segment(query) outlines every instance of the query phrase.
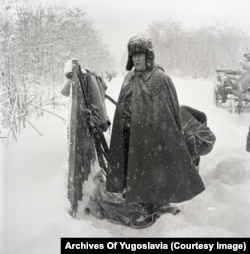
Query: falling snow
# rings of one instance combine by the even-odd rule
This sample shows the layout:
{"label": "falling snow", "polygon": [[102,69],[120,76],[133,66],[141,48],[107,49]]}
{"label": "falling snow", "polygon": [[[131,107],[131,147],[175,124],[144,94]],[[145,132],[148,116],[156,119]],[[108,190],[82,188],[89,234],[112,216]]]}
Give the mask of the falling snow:
{"label": "falling snow", "polygon": [[[176,87],[180,103],[196,108],[206,113],[208,118],[208,125],[215,134],[217,139],[213,150],[201,159],[199,171],[207,189],[193,200],[178,204],[181,211],[178,215],[165,214],[158,219],[155,224],[147,228],[138,230],[111,223],[105,220],[99,220],[91,215],[84,214],[84,206],[94,187],[92,179],[98,170],[97,166],[93,167],[90,179],[84,186],[84,200],[79,205],[77,219],[73,219],[68,212],[70,205],[67,199],[67,161],[68,157],[67,138],[67,126],[59,119],[47,114],[42,118],[33,120],[34,125],[44,134],[40,137],[34,130],[27,127],[18,137],[18,142],[12,141],[7,148],[2,141],[0,151],[2,167],[0,172],[2,181],[1,188],[0,204],[1,232],[0,253],[9,254],[45,253],[49,254],[60,253],[60,237],[183,237],[250,237],[250,219],[249,215],[250,207],[250,154],[246,152],[246,138],[250,120],[250,112],[245,112],[241,114],[232,114],[225,108],[218,108],[213,105],[212,95],[213,81],[172,78]],[[107,93],[115,99],[117,99],[122,81],[122,76],[118,77],[109,82]],[[114,106],[107,102],[108,113],[112,120],[114,110]],[[68,113],[67,109],[61,108],[56,110],[57,114],[67,117]],[[110,139],[110,133],[105,133],[108,142]],[[157,150],[162,150],[160,144]]]}

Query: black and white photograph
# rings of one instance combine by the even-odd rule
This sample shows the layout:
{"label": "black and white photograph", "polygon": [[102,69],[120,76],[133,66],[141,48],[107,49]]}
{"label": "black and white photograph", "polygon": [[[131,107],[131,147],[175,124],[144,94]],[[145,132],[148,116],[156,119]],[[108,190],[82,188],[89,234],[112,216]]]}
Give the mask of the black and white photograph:
{"label": "black and white photograph", "polygon": [[[207,238],[250,238],[250,43],[249,0],[43,0],[0,0],[0,254],[52,254],[61,253],[61,238]],[[228,250],[241,250],[241,245],[227,245]],[[130,249],[124,244],[121,249]]]}

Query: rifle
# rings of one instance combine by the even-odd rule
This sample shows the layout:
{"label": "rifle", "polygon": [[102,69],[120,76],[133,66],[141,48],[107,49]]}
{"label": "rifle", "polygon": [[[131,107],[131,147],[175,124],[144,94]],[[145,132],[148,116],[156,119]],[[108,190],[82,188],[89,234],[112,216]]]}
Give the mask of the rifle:
{"label": "rifle", "polygon": [[126,114],[130,119],[131,117],[130,113],[128,113],[125,109],[120,106],[121,105],[117,103],[114,99],[109,96],[110,95],[105,94],[105,98],[106,98],[111,102],[117,107],[122,110],[124,114]]}

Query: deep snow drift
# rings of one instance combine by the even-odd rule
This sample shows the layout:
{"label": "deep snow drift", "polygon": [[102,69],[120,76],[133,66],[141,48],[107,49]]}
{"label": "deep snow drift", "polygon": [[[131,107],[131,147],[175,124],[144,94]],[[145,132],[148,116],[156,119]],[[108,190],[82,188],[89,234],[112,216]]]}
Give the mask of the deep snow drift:
{"label": "deep snow drift", "polygon": [[[180,103],[194,107],[206,113],[208,118],[208,125],[215,134],[217,138],[214,148],[210,154],[201,158],[200,173],[204,181],[206,188],[204,192],[192,200],[178,205],[182,212],[176,216],[169,214],[164,215],[157,220],[155,224],[148,228],[136,230],[119,225],[112,224],[106,220],[100,221],[90,215],[84,215],[83,211],[85,203],[94,186],[91,180],[98,168],[94,165],[92,175],[84,189],[85,197],[79,208],[77,219],[72,219],[68,213],[70,205],[67,199],[67,161],[68,155],[66,130],[68,125],[60,119],[46,113],[43,118],[33,119],[33,124],[42,132],[43,137],[28,126],[18,137],[18,142],[11,141],[7,147],[3,141],[0,145],[1,167],[0,226],[0,253],[34,254],[39,253],[54,254],[60,252],[60,237],[67,237],[205,237],[250,237],[250,219],[249,215],[250,207],[250,154],[246,152],[246,136],[250,121],[250,112],[245,112],[241,114],[233,114],[223,108],[218,108],[213,105],[212,94],[213,82],[208,80],[196,80],[190,79],[172,78],[176,87]],[[107,93],[115,99],[117,99],[122,81],[122,76],[109,81]],[[115,107],[107,101],[108,115],[112,119]],[[57,108],[56,113],[66,118],[68,113],[66,108]],[[111,134],[107,132],[106,135],[108,142]]]}

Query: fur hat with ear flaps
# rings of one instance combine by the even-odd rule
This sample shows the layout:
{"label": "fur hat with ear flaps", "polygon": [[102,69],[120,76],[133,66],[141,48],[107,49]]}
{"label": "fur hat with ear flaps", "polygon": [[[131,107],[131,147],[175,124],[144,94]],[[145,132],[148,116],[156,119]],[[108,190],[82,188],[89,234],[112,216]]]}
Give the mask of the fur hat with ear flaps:
{"label": "fur hat with ear flaps", "polygon": [[129,71],[133,68],[134,64],[133,63],[132,56],[135,54],[141,53],[145,53],[146,55],[146,66],[147,70],[152,70],[152,69],[154,65],[154,54],[152,42],[150,38],[143,36],[133,36],[129,41],[127,46],[128,50],[128,59],[126,67],[126,70]]}

